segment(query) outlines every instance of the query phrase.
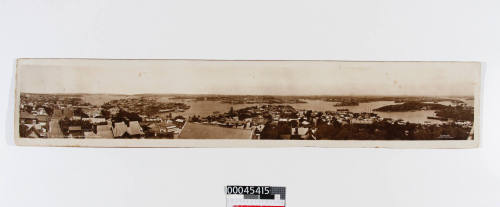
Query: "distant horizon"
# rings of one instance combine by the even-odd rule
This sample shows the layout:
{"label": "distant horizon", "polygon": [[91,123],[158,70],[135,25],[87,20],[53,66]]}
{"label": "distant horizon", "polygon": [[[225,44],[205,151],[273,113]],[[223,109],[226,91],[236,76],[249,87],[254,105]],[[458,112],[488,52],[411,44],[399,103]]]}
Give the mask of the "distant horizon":
{"label": "distant horizon", "polygon": [[64,93],[56,92],[58,93],[48,93],[26,92],[19,92],[22,94],[26,94],[49,95],[111,95],[126,96],[149,95],[177,95],[184,96],[182,95],[189,96],[279,96],[302,97],[326,96],[337,97],[463,97],[474,98],[474,95],[414,95],[370,95],[368,94],[354,95],[328,94],[303,95],[300,94],[291,95],[282,94],[284,95],[262,94],[225,94],[205,93],[207,94],[199,93],[191,93],[193,94],[187,93],[136,93],[132,94],[120,93],[92,93],[82,92],[76,93],[72,92]]}

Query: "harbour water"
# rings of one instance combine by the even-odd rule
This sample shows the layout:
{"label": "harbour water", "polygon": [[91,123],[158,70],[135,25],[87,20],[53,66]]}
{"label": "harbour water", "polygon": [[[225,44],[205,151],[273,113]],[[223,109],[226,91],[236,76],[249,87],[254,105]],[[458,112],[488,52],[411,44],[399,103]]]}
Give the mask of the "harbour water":
{"label": "harbour water", "polygon": [[[352,112],[372,112],[377,114],[383,118],[400,119],[414,123],[423,123],[427,121],[433,123],[439,123],[442,121],[426,118],[431,116],[435,116],[435,111],[431,110],[423,110],[404,112],[381,112],[379,111],[375,112],[374,109],[388,105],[397,104],[392,101],[379,101],[360,103],[356,106],[334,106],[337,102],[329,102],[321,100],[312,100],[306,99],[304,103],[298,103],[288,104],[299,110],[303,109],[317,111],[335,111],[339,109],[347,109]],[[236,104],[222,103],[218,101],[199,101],[192,99],[173,99],[170,97],[167,96],[159,98],[159,101],[166,102],[181,102],[190,106],[190,108],[182,112],[172,112],[173,116],[181,115],[185,117],[194,116],[199,116],[203,117],[214,114],[214,112],[223,113],[229,111],[232,106],[235,110],[247,107],[263,105],[264,104]],[[93,105],[101,105],[108,101],[127,97],[128,96],[121,95],[109,96],[90,95],[82,97]],[[437,102],[444,105],[455,105],[450,101]],[[468,105],[473,105],[474,100],[462,100]]]}
{"label": "harbour water", "polygon": [[[336,102],[329,102],[321,100],[303,100],[308,103],[301,103],[287,104],[299,110],[302,109],[317,111],[335,111],[339,109],[347,109],[352,112],[372,112],[377,114],[383,118],[401,119],[413,123],[423,123],[426,121],[433,123],[439,123],[442,121],[426,118],[430,116],[435,116],[435,111],[431,110],[424,110],[405,112],[375,112],[372,110],[383,106],[395,104],[393,101],[379,101],[363,103],[360,103],[356,106],[334,106]],[[229,111],[232,106],[234,110],[252,106],[261,105],[263,104],[236,104],[222,103],[218,101],[198,101],[190,99],[162,99],[162,101],[171,102],[183,102],[190,106],[190,109],[183,112],[176,112],[171,114],[174,116],[181,115],[187,117],[197,115],[202,117],[214,114],[214,112],[224,113]]]}

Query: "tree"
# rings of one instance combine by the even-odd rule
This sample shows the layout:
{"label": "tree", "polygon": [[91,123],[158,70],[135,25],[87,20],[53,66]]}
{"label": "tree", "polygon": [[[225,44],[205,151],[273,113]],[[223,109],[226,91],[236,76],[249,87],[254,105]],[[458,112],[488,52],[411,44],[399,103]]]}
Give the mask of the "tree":
{"label": "tree", "polygon": [[93,125],[89,122],[91,121],[83,121],[82,120],[81,125],[82,130],[87,131],[92,131],[93,129]]}
{"label": "tree", "polygon": [[321,122],[321,124],[318,124],[316,135],[319,139],[333,139],[338,132],[340,130],[337,128],[332,124],[329,125],[326,123]]}
{"label": "tree", "polygon": [[286,123],[280,123],[282,122],[278,123],[277,130],[279,135],[287,135],[291,134],[291,128],[290,124]]}
{"label": "tree", "polygon": [[262,131],[261,135],[261,139],[279,139],[279,135],[278,132],[277,127],[271,124],[266,124],[266,125]]}
{"label": "tree", "polygon": [[345,125],[341,127],[340,131],[336,134],[335,139],[345,139],[343,140],[351,139],[353,136],[353,132],[354,132],[352,127],[350,126],[352,125]]}
{"label": "tree", "polygon": [[54,109],[51,107],[44,107],[46,106],[43,107],[47,114],[51,116],[53,115],[53,113]]}
{"label": "tree", "polygon": [[24,110],[31,113],[33,111],[33,107],[29,105],[25,105],[24,108]]}
{"label": "tree", "polygon": [[106,119],[107,119],[111,118],[111,114],[109,110],[105,109],[103,109],[102,108],[101,113],[104,117]]}
{"label": "tree", "polygon": [[78,109],[74,110],[74,116],[79,116],[83,118],[88,118],[89,116],[85,113],[84,113],[82,108],[76,108]]}
{"label": "tree", "polygon": [[116,115],[114,118],[115,123],[116,122],[125,121],[142,121],[142,118],[136,113],[131,113],[122,109],[120,109],[120,110]]}

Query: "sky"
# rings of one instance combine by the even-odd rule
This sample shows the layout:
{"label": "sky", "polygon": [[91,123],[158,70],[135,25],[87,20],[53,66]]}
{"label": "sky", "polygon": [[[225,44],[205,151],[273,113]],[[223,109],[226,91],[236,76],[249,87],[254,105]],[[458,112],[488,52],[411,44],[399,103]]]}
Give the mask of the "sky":
{"label": "sky", "polygon": [[203,94],[258,95],[376,95],[393,96],[398,95],[421,96],[471,96],[479,89],[480,73],[480,63],[466,62],[349,62],[327,61],[221,61],[187,60],[106,60],[84,59],[23,59],[18,61],[17,87],[21,92],[36,93],[102,93],[125,94],[155,93],[164,94]]}

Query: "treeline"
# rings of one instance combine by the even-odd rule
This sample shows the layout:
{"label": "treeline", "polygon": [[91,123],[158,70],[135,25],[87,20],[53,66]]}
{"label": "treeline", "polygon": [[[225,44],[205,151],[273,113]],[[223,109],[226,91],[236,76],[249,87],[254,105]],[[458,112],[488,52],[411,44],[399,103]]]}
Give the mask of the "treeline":
{"label": "treeline", "polygon": [[435,112],[438,117],[449,118],[456,120],[460,120],[473,121],[474,119],[474,111],[471,107],[470,109],[458,106],[459,107],[454,107],[446,108]]}
{"label": "treeline", "polygon": [[[331,124],[324,123],[319,120],[317,124],[317,130],[312,134],[316,139],[325,140],[436,140],[442,135],[449,135],[450,139],[461,140],[467,139],[469,135],[470,129],[463,128],[457,125],[447,125],[437,126],[433,125],[429,126],[424,126],[417,124],[408,123],[404,125],[395,124],[384,122],[377,122],[373,124],[345,124],[343,125],[335,121]],[[274,124],[268,123],[261,134],[261,139],[281,139],[279,135],[287,135],[291,134],[292,127],[291,124],[283,123]],[[312,139],[312,135],[308,138]]]}

